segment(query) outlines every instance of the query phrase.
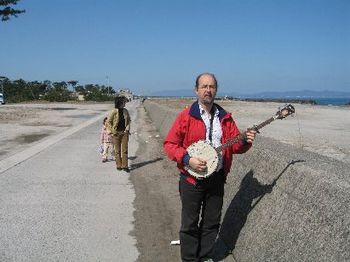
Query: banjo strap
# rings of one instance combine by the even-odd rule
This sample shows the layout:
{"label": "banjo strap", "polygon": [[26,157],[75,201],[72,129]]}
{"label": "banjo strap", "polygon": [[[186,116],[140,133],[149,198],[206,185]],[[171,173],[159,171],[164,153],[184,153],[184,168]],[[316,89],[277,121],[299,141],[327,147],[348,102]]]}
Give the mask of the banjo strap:
{"label": "banjo strap", "polygon": [[211,144],[212,143],[212,139],[213,127],[213,123],[215,112],[214,114],[215,110],[214,106],[212,106],[212,108],[210,112],[211,117],[210,120],[209,136],[209,140]]}

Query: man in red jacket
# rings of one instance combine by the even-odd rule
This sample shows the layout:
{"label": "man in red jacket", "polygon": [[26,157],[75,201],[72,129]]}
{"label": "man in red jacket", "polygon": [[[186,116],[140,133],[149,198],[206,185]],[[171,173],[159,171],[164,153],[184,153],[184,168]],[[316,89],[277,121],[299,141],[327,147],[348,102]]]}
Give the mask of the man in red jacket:
{"label": "man in red jacket", "polygon": [[230,114],[214,102],[218,86],[216,78],[212,73],[203,73],[196,78],[195,89],[198,100],[188,108],[180,112],[173,124],[166,137],[163,146],[170,160],[176,161],[180,172],[179,188],[182,207],[180,236],[181,256],[183,261],[210,261],[210,252],[215,240],[220,226],[221,212],[223,202],[224,188],[226,177],[230,170],[232,161],[232,154],[238,154],[246,152],[251,146],[256,134],[255,130],[246,130],[244,139],[223,150],[219,155],[219,163],[215,172],[207,178],[202,179],[198,179],[190,175],[186,170],[189,168],[198,172],[202,172],[207,168],[205,160],[195,157],[190,157],[186,150],[191,144],[200,140],[205,140],[214,147],[217,147],[240,134],[240,132]]}

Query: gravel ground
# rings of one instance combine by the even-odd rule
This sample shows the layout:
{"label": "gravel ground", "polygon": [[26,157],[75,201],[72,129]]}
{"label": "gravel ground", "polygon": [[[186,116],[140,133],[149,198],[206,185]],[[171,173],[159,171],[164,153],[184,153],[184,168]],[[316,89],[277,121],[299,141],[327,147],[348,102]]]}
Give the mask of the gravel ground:
{"label": "gravel ground", "polygon": [[180,251],[179,246],[171,246],[169,241],[179,239],[178,233],[180,221],[180,200],[178,190],[178,173],[173,162],[168,160],[162,149],[162,138],[160,138],[157,131],[147,116],[143,107],[139,107],[138,123],[139,129],[137,134],[139,145],[139,149],[136,155],[137,156],[132,165],[131,180],[134,185],[136,194],[135,204],[135,229],[134,234],[137,239],[137,244],[140,254],[138,261],[180,261]]}

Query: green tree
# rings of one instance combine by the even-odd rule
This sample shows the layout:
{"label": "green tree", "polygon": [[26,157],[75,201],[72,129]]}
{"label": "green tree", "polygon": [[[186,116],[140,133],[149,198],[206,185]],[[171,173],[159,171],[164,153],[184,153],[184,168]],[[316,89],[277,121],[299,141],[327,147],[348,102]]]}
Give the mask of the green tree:
{"label": "green tree", "polygon": [[5,88],[7,100],[9,103],[13,103],[22,102],[27,100],[27,95],[25,91],[26,83],[26,81],[22,79],[17,79],[19,80],[10,81],[6,81],[5,84]]}
{"label": "green tree", "polygon": [[47,85],[44,83],[37,81],[31,81],[33,82],[28,82],[27,85],[26,85],[29,90],[30,96],[31,94],[30,100],[39,100],[44,94],[45,96],[46,88],[47,90]]}
{"label": "green tree", "polygon": [[71,94],[67,87],[68,86],[66,82],[64,81],[60,81],[62,82],[55,82],[51,84],[53,85],[49,87],[44,97],[44,99],[49,101],[52,102],[56,101],[57,102],[65,102],[72,99]]}
{"label": "green tree", "polygon": [[25,10],[21,10],[15,9],[10,5],[16,5],[19,0],[0,0],[0,16],[2,21],[6,21],[10,19],[10,16],[14,16],[17,17],[17,15],[25,12]]}
{"label": "green tree", "polygon": [[80,92],[83,94],[86,101],[99,101],[97,102],[108,101],[113,100],[113,97],[109,95],[108,96],[108,91],[107,87],[103,86],[96,85],[90,84],[88,84],[84,86],[84,91]]}
{"label": "green tree", "polygon": [[72,88],[73,89],[75,89],[75,87],[78,83],[79,82],[75,80],[71,80],[67,82]]}
{"label": "green tree", "polygon": [[85,94],[85,90],[84,86],[80,85],[76,86],[75,85],[74,90],[77,92],[83,94]]}
{"label": "green tree", "polygon": [[64,102],[73,100],[77,100],[77,96],[67,87],[72,87],[75,91],[84,96],[85,100],[90,101],[96,101],[100,102],[107,101],[112,101],[114,98],[115,91],[103,85],[102,86],[93,84],[89,84],[84,86],[78,85],[78,81],[72,80],[68,81],[54,82],[47,80],[41,82],[39,81],[26,81],[22,79],[14,80],[12,81],[6,77],[2,77],[2,82],[6,98],[9,103],[14,103],[41,100],[46,100],[52,102]]}

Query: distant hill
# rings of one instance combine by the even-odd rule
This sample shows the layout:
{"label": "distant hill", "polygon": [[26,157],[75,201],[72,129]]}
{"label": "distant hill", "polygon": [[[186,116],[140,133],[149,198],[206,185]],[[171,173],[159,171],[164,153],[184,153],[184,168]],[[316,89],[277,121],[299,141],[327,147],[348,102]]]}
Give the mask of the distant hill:
{"label": "distant hill", "polygon": [[[299,91],[295,91],[273,92],[262,92],[250,94],[239,93],[235,92],[219,92],[219,95],[225,95],[240,98],[297,98],[301,99],[303,98],[307,99],[314,98],[350,98],[350,92],[333,91],[327,90],[320,91],[304,90]],[[154,96],[166,96],[187,97],[191,97],[196,95],[192,89],[182,89],[178,90],[170,90],[154,91],[147,95]]]}
{"label": "distant hill", "polygon": [[193,89],[182,89],[178,90],[168,90],[154,91],[149,93],[151,94],[146,94],[144,95],[155,96],[167,96],[184,97],[191,97],[195,96],[195,93]]}

